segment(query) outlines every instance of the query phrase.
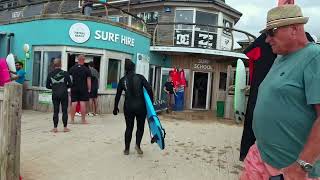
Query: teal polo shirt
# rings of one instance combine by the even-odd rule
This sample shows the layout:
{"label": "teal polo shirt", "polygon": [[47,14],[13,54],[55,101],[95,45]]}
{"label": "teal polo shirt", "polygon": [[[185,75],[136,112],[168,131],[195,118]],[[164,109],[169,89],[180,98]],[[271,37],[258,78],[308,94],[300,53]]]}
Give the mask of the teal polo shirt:
{"label": "teal polo shirt", "polygon": [[[256,138],[256,142],[262,159],[267,163],[272,166],[279,169],[289,166],[297,160],[306,142],[316,118],[316,112],[312,104],[320,104],[320,46],[310,42],[306,47],[288,55],[278,57],[275,61],[272,67],[259,88],[257,100],[253,116],[253,130]],[[316,167],[315,170],[320,171]]]}

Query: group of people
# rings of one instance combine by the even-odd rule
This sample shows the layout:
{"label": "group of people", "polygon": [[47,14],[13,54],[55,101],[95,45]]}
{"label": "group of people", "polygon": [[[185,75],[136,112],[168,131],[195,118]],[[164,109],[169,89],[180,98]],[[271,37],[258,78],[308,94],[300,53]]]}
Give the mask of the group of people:
{"label": "group of people", "polygon": [[59,110],[61,105],[62,115],[62,119],[64,127],[64,133],[71,130],[67,128],[68,122],[68,116],[69,96],[68,89],[71,89],[70,94],[71,99],[70,116],[70,123],[74,123],[75,114],[77,104],[80,103],[81,121],[83,124],[87,124],[86,115],[88,112],[87,105],[89,101],[89,108],[94,112],[91,114],[95,115],[97,111],[97,102],[98,84],[99,74],[95,68],[93,62],[89,62],[89,68],[85,66],[85,56],[80,54],[77,58],[79,62],[72,67],[68,72],[61,69],[61,61],[59,58],[55,58],[53,62],[54,70],[48,74],[46,85],[46,88],[52,89],[52,101],[54,110],[53,121],[54,127],[51,132],[58,132],[57,128],[59,119]]}
{"label": "group of people", "polygon": [[[69,72],[65,71],[61,69],[61,60],[57,58],[53,61],[54,70],[48,74],[46,86],[48,89],[52,89],[52,100],[54,108],[53,121],[54,127],[52,132],[58,132],[59,110],[61,105],[62,113],[62,119],[65,133],[71,130],[68,127],[68,89],[71,88],[71,97],[70,120],[73,124],[75,115],[77,103],[80,102],[81,118],[83,124],[87,124],[86,116],[87,110],[86,105],[90,98],[91,99],[93,108],[96,112],[96,100],[98,88],[98,79],[99,73],[93,68],[93,63],[89,63],[89,68],[84,65],[85,61],[85,55],[79,55],[77,64],[70,68]],[[143,136],[146,116],[146,108],[143,91],[143,87],[146,89],[152,101],[153,101],[153,94],[151,86],[143,76],[135,73],[135,64],[130,60],[126,60],[125,65],[125,76],[120,79],[117,89],[114,106],[113,114],[116,115],[120,112],[118,106],[123,91],[125,91],[125,98],[123,110],[126,124],[125,137],[125,143],[124,154],[127,155],[129,154],[130,145],[135,118],[137,121],[136,145],[135,148],[139,154],[143,154],[141,147],[141,141]]]}
{"label": "group of people", "polygon": [[[253,131],[257,140],[250,149],[244,161],[244,169],[241,175],[240,180],[266,180],[282,177],[286,180],[300,180],[319,179],[320,175],[320,62],[320,46],[310,42],[306,38],[304,27],[308,20],[302,13],[300,8],[296,5],[284,5],[272,9],[268,12],[266,28],[260,32],[266,34],[266,42],[271,46],[273,53],[279,55],[260,86],[253,116]],[[67,72],[61,70],[61,60],[55,60],[55,70],[49,75],[47,86],[53,90],[52,98],[54,103],[54,129],[58,121],[57,114],[59,110],[58,105],[62,104],[63,121],[67,132],[67,89],[71,87],[71,122],[73,122],[76,104],[79,100],[81,105],[82,122],[87,123],[85,118],[86,110],[86,103],[92,90],[91,72],[84,64],[84,55],[79,55],[77,64],[70,69],[71,80]],[[114,106],[113,114],[116,115],[120,112],[118,106],[122,92],[125,91],[125,99],[123,108],[126,125],[124,154],[128,155],[130,151],[130,146],[135,117],[137,121],[136,144],[135,148],[139,154],[144,153],[141,149],[141,140],[143,135],[146,116],[146,106],[144,102],[143,87],[145,87],[153,101],[152,87],[142,75],[135,74],[135,64],[129,60],[125,61],[125,76],[120,79],[117,89]],[[164,89],[168,95],[174,94],[173,86],[170,78]]]}

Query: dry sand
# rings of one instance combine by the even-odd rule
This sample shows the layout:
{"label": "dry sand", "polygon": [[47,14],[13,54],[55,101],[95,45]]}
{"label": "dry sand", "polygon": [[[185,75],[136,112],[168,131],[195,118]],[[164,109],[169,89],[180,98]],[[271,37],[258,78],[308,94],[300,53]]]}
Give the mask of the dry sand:
{"label": "dry sand", "polygon": [[[149,130],[146,125],[142,146],[144,153],[141,157],[134,151],[135,135],[135,129],[133,136],[131,150],[128,156],[123,155],[125,126],[123,114],[116,116],[108,114],[88,118],[90,125],[74,124],[68,125],[72,132],[62,133],[62,121],[59,122],[59,132],[55,134],[50,132],[52,125],[52,114],[32,111],[24,111],[22,118],[21,169],[21,174],[24,180],[237,180],[242,168],[242,163],[238,161],[240,140],[243,127],[222,120],[218,121],[214,117],[203,112],[191,113],[176,113],[172,115],[165,115],[160,118],[167,134],[165,141],[167,147],[162,152],[156,144],[150,144]],[[76,121],[80,121],[79,117]]]}

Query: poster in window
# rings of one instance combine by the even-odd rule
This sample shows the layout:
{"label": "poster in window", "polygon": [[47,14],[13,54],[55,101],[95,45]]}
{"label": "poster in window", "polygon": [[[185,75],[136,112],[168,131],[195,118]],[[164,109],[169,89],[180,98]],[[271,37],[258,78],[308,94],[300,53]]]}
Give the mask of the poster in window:
{"label": "poster in window", "polygon": [[157,23],[158,21],[158,12],[142,12],[144,13],[139,13],[137,16],[141,18],[147,23]]}
{"label": "poster in window", "polygon": [[141,74],[142,75],[147,79],[148,79],[149,73],[149,63],[150,59],[149,56],[145,55],[146,54],[137,53],[136,71],[137,74]]}
{"label": "poster in window", "polygon": [[[224,27],[229,28],[233,28],[233,26],[232,22],[229,21],[225,19],[224,18],[223,23]],[[223,34],[229,36],[231,36],[231,30],[229,29],[223,29]]]}
{"label": "poster in window", "polygon": [[227,51],[231,50],[232,46],[232,40],[230,36],[226,36],[222,35],[221,38],[221,50],[229,50]]}
{"label": "poster in window", "polygon": [[175,33],[175,38],[174,36],[175,41],[174,42],[175,46],[179,46],[190,47],[191,45],[192,35],[192,31],[188,30],[176,30]]}
{"label": "poster in window", "polygon": [[195,34],[194,46],[196,47],[203,48],[210,48],[214,49],[216,48],[217,34],[208,32],[204,32],[196,31]]}

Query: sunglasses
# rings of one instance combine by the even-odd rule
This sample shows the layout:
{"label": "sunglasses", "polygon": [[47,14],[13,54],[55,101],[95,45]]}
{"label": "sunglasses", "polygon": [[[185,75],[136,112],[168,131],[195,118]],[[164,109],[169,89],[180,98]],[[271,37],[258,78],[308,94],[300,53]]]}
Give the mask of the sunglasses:
{"label": "sunglasses", "polygon": [[266,31],[265,33],[267,36],[274,37],[277,30],[278,30],[277,26],[276,28],[273,28]]}

